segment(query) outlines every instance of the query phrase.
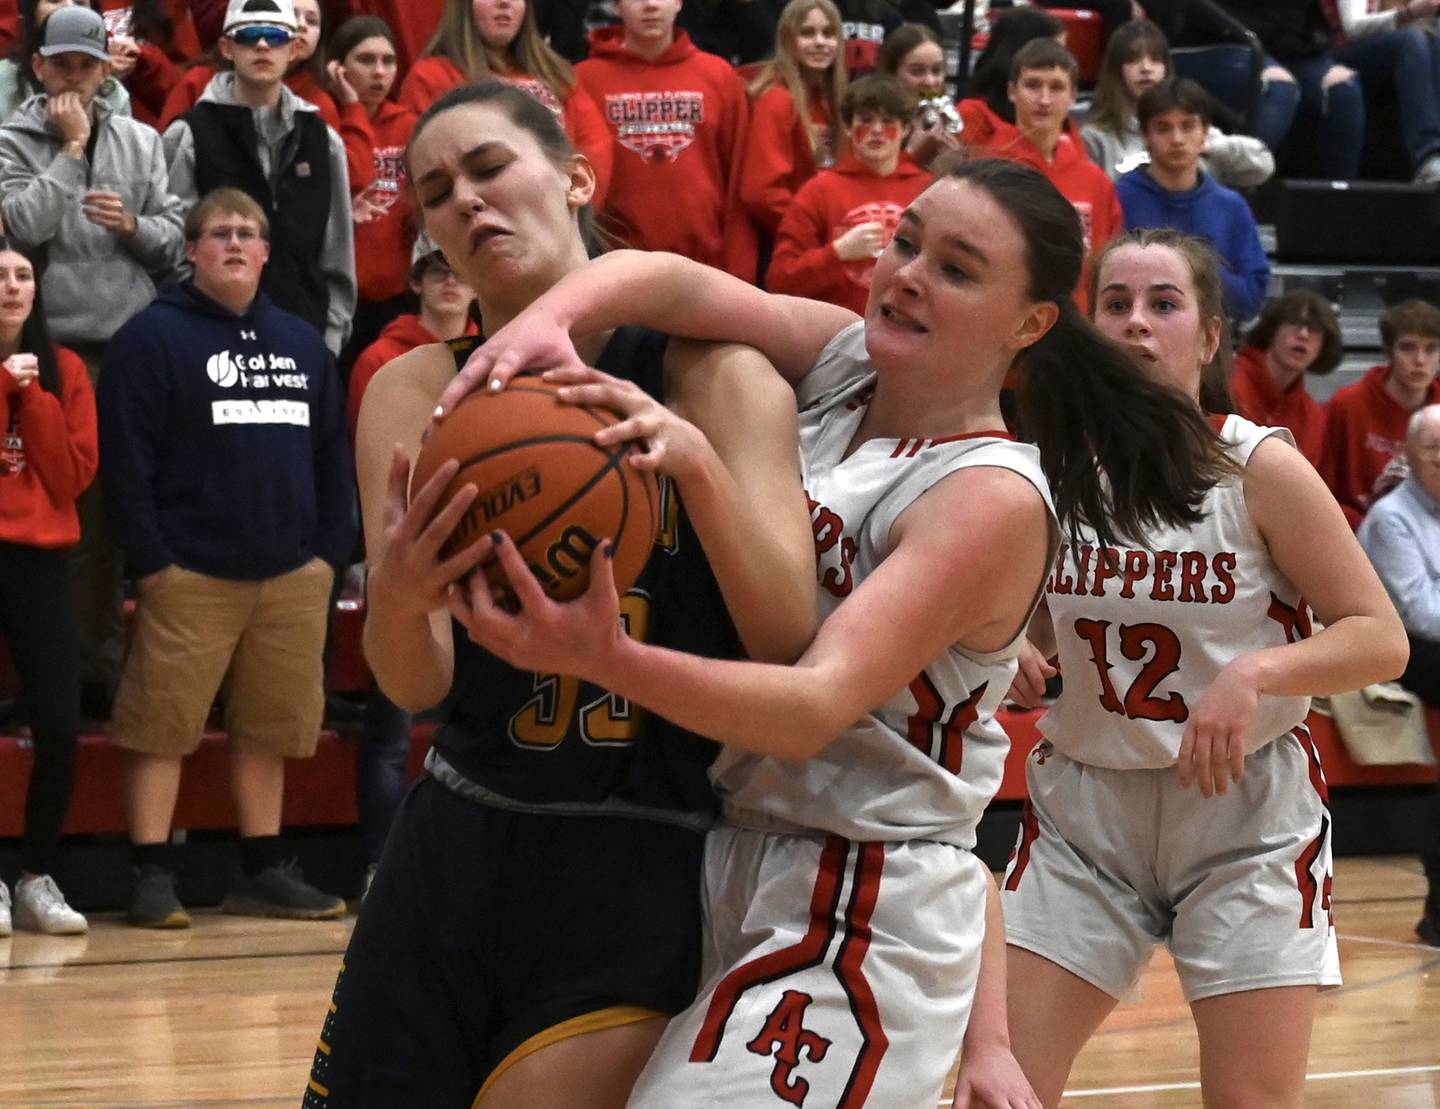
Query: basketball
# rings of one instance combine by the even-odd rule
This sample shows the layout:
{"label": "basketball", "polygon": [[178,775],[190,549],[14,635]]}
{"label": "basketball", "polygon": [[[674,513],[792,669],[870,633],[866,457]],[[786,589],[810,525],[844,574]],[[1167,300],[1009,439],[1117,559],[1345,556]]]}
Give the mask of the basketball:
{"label": "basketball", "polygon": [[[659,489],[654,475],[631,467],[625,460],[634,448],[629,442],[604,448],[593,441],[595,431],[620,419],[610,410],[560,403],[555,388],[536,376],[518,376],[501,393],[473,392],[434,428],[423,443],[412,476],[412,497],[447,459],[461,464],[438,503],[442,507],[466,484],[475,484],[479,494],[442,549],[447,557],[490,531],[503,530],[514,543],[552,600],[565,601],[581,595],[588,586],[591,555],[606,538],[614,541],[613,565],[616,588],[622,595],[637,580],[651,553],[659,522]],[[508,591],[508,581],[496,557],[490,556],[480,565],[492,586]]]}

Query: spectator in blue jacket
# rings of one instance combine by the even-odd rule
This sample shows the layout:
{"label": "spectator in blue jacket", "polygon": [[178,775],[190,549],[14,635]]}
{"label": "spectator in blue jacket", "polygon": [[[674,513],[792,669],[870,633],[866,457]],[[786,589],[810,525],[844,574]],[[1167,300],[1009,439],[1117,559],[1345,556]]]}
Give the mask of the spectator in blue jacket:
{"label": "spectator in blue jacket", "polygon": [[1201,169],[1201,158],[1210,125],[1210,97],[1196,82],[1183,78],[1166,80],[1143,93],[1137,103],[1137,116],[1151,162],[1122,176],[1115,182],[1127,228],[1171,227],[1209,241],[1221,258],[1226,312],[1235,321],[1256,317],[1265,300],[1270,272],[1253,214],[1243,196],[1219,184]]}
{"label": "spectator in blue jacket", "polygon": [[258,288],[269,250],[267,219],[257,202],[236,188],[220,188],[200,200],[185,222],[186,249],[195,277],[159,297],[116,333],[104,357],[125,372],[102,374],[99,407],[104,496],[111,525],[138,578],[139,618],[115,703],[113,743],[127,751],[127,798],[135,877],[128,919],[145,927],[185,927],[190,921],[175,893],[175,862],[168,845],[183,756],[198,747],[212,702],[228,674],[223,712],[231,746],[231,785],[238,815],[243,875],[222,901],[222,910],[243,914],[326,920],[344,912],[344,902],[306,884],[293,862],[282,862],[279,834],[286,758],[308,757],[315,751],[323,709],[322,656],[333,576],[346,565],[355,537],[355,499],[343,391],[332,356],[316,328],[274,305]]}

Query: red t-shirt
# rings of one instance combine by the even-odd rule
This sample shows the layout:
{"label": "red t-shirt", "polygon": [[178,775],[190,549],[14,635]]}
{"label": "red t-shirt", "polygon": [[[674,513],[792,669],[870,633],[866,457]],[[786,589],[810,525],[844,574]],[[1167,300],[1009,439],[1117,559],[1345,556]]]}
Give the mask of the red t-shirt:
{"label": "red t-shirt", "polygon": [[[1411,413],[1394,400],[1384,387],[1391,367],[1381,364],[1368,370],[1362,379],[1337,391],[1325,408],[1326,426],[1321,472],[1353,527],[1357,527],[1373,502],[1375,483],[1390,462],[1404,454],[1407,429]],[[1425,404],[1440,403],[1440,382],[1433,382]]]}
{"label": "red t-shirt", "polygon": [[[801,119],[789,90],[781,83],[765,90],[753,106],[740,181],[740,197],[752,219],[768,234],[773,235],[800,188],[816,174],[817,166],[808,132]],[[833,148],[834,121],[827,105],[816,97],[809,101],[809,118],[822,137],[822,149]]]}
{"label": "red t-shirt", "polygon": [[1291,432],[1301,453],[1319,470],[1323,454],[1325,437],[1325,414],[1319,403],[1307,391],[1303,374],[1281,393],[1269,370],[1265,350],[1252,346],[1245,346],[1237,353],[1231,390],[1240,415],[1259,425],[1284,427]]}
{"label": "red t-shirt", "polygon": [[888,235],[893,232],[903,211],[934,179],[903,153],[894,173],[879,177],[852,154],[845,155],[833,170],[825,170],[801,187],[779,227],[766,282],[769,291],[815,298],[846,307],[860,314],[865,312],[875,258],[841,261],[835,250],[833,241],[850,228],[875,220],[885,225]]}
{"label": "red t-shirt", "polygon": [[414,231],[410,222],[411,208],[404,172],[404,153],[417,117],[408,109],[386,101],[372,120],[363,103],[348,104],[342,113],[341,136],[345,144],[350,187],[357,217],[363,208],[372,217],[354,225],[354,241],[358,295],[361,301],[380,301],[403,294],[407,290]]}
{"label": "red t-shirt", "polygon": [[35,380],[22,389],[8,372],[0,368],[0,479],[0,541],[46,548],[64,548],[79,542],[80,526],[74,503],[94,479],[98,463],[98,438],[94,395],[84,362],[71,350],[55,346],[60,373],[61,395],[50,394]]}
{"label": "red t-shirt", "polygon": [[721,58],[697,50],[686,33],[678,30],[672,46],[653,60],[631,52],[623,46],[623,27],[606,27],[592,33],[590,58],[575,67],[580,84],[600,109],[613,145],[614,171],[603,214],[608,228],[628,245],[642,249],[673,251],[751,281],[755,279],[757,240],[755,228],[739,199],[739,178],[748,127],[749,103],[745,88],[733,68]]}

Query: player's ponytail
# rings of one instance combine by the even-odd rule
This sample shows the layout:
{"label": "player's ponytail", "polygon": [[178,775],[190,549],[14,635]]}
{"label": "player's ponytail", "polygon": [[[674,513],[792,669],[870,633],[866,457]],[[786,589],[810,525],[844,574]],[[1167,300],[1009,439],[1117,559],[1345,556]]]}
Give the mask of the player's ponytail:
{"label": "player's ponytail", "polygon": [[1121,536],[1135,541],[1159,524],[1190,524],[1200,520],[1202,500],[1210,487],[1234,469],[1198,405],[1170,385],[1149,376],[1128,351],[1099,333],[1068,297],[1060,301],[1060,318],[1043,338],[1025,352],[1020,369],[1020,418],[1023,435],[1038,446],[1060,520],[1071,533],[1081,522],[1095,530],[1102,546],[1113,546]]}
{"label": "player's ponytail", "polygon": [[1158,524],[1188,524],[1199,520],[1205,492],[1234,469],[1216,435],[1193,400],[1150,375],[1125,349],[1106,338],[1081,314],[1072,299],[1085,257],[1083,233],[1074,208],[1041,173],[1016,163],[979,158],[952,166],[946,174],[985,189],[1014,219],[1025,239],[1031,298],[1059,305],[1060,317],[1043,338],[1025,350],[1018,364],[1021,433],[1037,445],[1062,526],[1073,534],[1081,523],[1093,529],[1104,546],[1123,536],[1135,541]]}

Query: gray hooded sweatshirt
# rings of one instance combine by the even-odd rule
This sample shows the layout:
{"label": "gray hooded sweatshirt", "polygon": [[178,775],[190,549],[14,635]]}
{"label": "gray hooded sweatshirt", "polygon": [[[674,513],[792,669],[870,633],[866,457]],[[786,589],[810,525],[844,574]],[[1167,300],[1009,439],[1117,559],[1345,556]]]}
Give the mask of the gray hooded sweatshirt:
{"label": "gray hooded sweatshirt", "polygon": [[[346,154],[343,140],[332,129],[328,130],[330,171],[330,203],[323,248],[317,264],[329,292],[324,340],[332,353],[338,355],[349,331],[357,297],[351,205]],[[273,184],[284,168],[279,161],[296,112],[317,110],[282,84],[278,109],[252,108],[259,145],[256,156]],[[194,136],[187,121],[182,117],[174,121],[164,133],[164,147],[169,160],[169,188],[192,204],[197,201]],[[224,71],[210,80],[200,100],[232,105],[242,105],[235,93],[235,75]]]}
{"label": "gray hooded sweatshirt", "polygon": [[[6,231],[25,244],[47,249],[42,289],[50,332],[59,343],[102,343],[154,298],[157,287],[173,275],[183,255],[184,204],[167,186],[166,162],[160,136],[150,127],[129,117],[116,115],[105,101],[94,100],[89,159],[62,154],[63,134],[48,116],[48,98],[42,93],[25,101],[0,129],[0,206]],[[137,220],[137,233],[129,240],[92,222],[82,211],[81,198],[100,186],[119,192]]]}

